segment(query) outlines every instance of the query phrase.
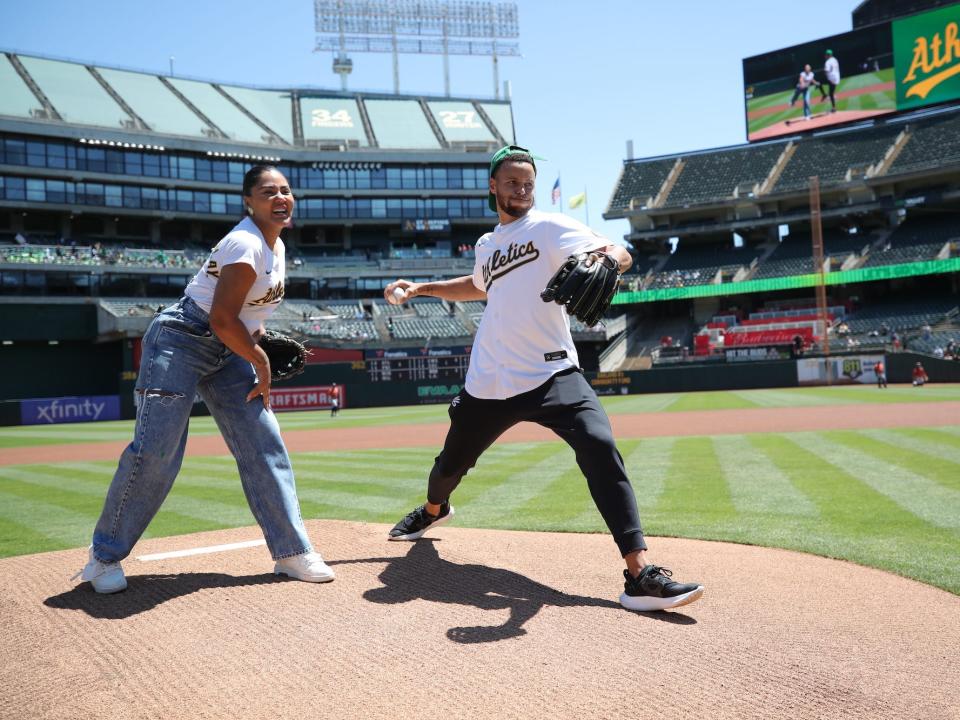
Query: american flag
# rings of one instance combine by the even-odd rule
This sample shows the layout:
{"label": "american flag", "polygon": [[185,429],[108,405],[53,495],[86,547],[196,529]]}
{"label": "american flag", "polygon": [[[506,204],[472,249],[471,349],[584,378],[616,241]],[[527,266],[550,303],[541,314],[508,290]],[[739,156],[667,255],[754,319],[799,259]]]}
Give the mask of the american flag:
{"label": "american flag", "polygon": [[552,200],[552,204],[555,205],[559,202],[561,194],[560,185],[560,179],[559,175],[553,186],[551,196]]}

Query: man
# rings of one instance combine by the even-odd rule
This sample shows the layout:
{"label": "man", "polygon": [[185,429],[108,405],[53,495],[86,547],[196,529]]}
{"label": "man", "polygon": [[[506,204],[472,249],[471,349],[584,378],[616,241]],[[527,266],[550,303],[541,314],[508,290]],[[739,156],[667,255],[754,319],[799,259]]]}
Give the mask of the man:
{"label": "man", "polygon": [[330,411],[331,418],[337,417],[339,413],[340,401],[340,392],[337,383],[333,383],[331,388],[330,395],[331,402]]}
{"label": "man", "polygon": [[874,366],[874,370],[877,381],[877,385],[878,389],[887,388],[887,380],[885,372],[885,367],[882,359],[876,362]]}
{"label": "man", "polygon": [[922,387],[929,379],[921,363],[922,362],[917,362],[912,372],[912,384],[916,387]]}
{"label": "man", "polygon": [[390,540],[417,540],[429,529],[448,521],[455,515],[449,496],[482,453],[505,431],[522,420],[535,422],[553,430],[573,448],[592,495],[626,562],[624,594],[619,599],[627,609],[647,611],[677,607],[697,600],[704,593],[701,585],[675,583],[669,570],[649,563],[635,498],[605,412],[578,368],[578,359],[564,307],[542,301],[538,295],[568,256],[591,251],[608,252],[619,264],[621,272],[631,267],[631,255],[580,223],[561,214],[545,213],[533,209],[536,168],[533,156],[524,148],[509,145],[495,153],[489,166],[489,206],[499,215],[499,225],[476,242],[474,275],[438,282],[415,283],[400,279],[385,288],[384,297],[402,302],[418,296],[438,297],[450,301],[488,300],[473,346],[465,386],[449,405],[450,429],[429,476],[427,502],[413,510],[390,531]]}
{"label": "man", "polygon": [[824,84],[820,84],[821,102],[825,101],[829,92],[829,96],[831,104],[831,113],[836,112],[835,91],[840,81],[840,73],[839,64],[831,49],[825,50],[825,58],[824,73],[828,90],[825,90]]}

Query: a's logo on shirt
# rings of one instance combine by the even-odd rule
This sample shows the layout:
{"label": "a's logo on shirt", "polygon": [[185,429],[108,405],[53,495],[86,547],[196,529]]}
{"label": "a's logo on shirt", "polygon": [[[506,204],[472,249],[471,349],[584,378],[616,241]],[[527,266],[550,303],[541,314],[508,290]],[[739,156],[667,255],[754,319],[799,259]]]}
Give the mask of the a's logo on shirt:
{"label": "a's logo on shirt", "polygon": [[485,290],[489,290],[495,280],[528,263],[536,260],[539,256],[539,251],[531,241],[525,244],[517,244],[511,243],[503,253],[500,249],[495,250],[482,267],[482,274],[484,282]]}
{"label": "a's logo on shirt", "polygon": [[266,293],[260,298],[247,303],[248,306],[259,306],[273,304],[279,304],[283,298],[285,291],[283,283],[279,283],[279,284],[268,289]]}

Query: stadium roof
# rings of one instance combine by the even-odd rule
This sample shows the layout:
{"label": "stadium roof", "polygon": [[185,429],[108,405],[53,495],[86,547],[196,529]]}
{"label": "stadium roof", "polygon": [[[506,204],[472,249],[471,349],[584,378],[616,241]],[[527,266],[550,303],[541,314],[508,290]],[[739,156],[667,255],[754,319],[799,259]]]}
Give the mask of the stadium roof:
{"label": "stadium roof", "polygon": [[487,152],[514,141],[512,108],[509,101],[337,91],[308,88],[263,88],[168,76],[0,50],[0,129],[75,136],[89,130],[89,137],[104,137],[104,130],[117,135],[162,138],[166,145],[189,147],[198,145],[256,146],[258,152],[289,155],[302,151],[417,153],[457,154],[465,152]]}

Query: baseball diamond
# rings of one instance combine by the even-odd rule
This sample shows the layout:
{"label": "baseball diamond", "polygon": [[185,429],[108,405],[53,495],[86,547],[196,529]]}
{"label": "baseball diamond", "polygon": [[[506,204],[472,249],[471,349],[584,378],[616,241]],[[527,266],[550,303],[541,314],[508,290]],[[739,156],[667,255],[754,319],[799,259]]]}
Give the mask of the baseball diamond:
{"label": "baseball diamond", "polygon": [[[849,717],[906,714],[945,718],[959,700],[956,665],[943,661],[957,642],[960,492],[960,386],[942,386],[920,399],[910,386],[895,386],[879,405],[864,387],[614,398],[607,402],[629,472],[643,470],[642,507],[652,541],[669,564],[683,559],[714,591],[696,613],[640,614],[641,623],[623,624],[602,558],[614,552],[602,529],[568,449],[520,427],[487,453],[469,479],[454,522],[411,546],[383,542],[388,520],[418,494],[428,449],[409,441],[415,435],[432,446],[443,433],[439,407],[366,411],[347,429],[323,413],[283,416],[303,429],[286,429],[309,533],[320,542],[339,579],[324,589],[274,579],[248,510],[225,447],[199,443],[189,449],[182,476],[127,567],[129,588],[108,600],[63,583],[80,558],[82,541],[114,463],[90,458],[91,425],[0,430],[6,461],[14,443],[34,452],[33,463],[0,466],[3,550],[0,580],[14,630],[3,635],[0,716],[36,718],[122,713],[134,702],[148,716],[368,717],[386,715],[395,703],[443,681],[469,689],[438,700],[437,713],[469,718],[507,700],[506,717],[529,718],[543,702],[570,714],[602,717],[625,702],[633,652],[657,655],[639,696],[664,699],[665,707],[717,717]],[[253,651],[321,668],[323,686],[336,689],[336,710],[323,711],[277,663],[248,664]],[[375,667],[394,667],[391,685],[371,698],[365,688]],[[271,617],[271,632],[237,632],[237,611],[248,617]],[[121,661],[135,671],[128,681],[104,682],[103,669]],[[410,643],[418,644],[430,658],[418,673],[406,669]],[[23,643],[46,645],[56,635],[57,655],[15,652]],[[594,675],[568,674],[582,653],[590,652]],[[175,553],[233,543],[243,547],[201,554]],[[208,423],[198,422],[193,440],[214,439]],[[297,451],[297,434],[311,435],[313,451]],[[676,642],[678,632],[685,650],[681,655],[657,649]],[[541,563],[547,549],[559,550],[560,562]],[[773,411],[786,419],[780,427],[765,426]],[[61,520],[32,523],[30,512]],[[924,612],[903,612],[904,598]],[[913,551],[890,556],[890,544]],[[684,695],[663,692],[679,683]],[[160,689],[142,697],[144,683]]]}

